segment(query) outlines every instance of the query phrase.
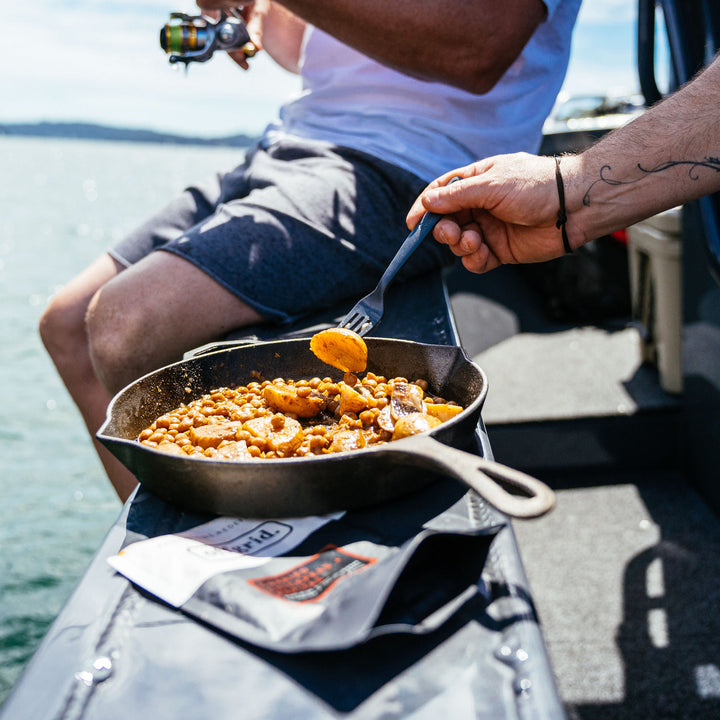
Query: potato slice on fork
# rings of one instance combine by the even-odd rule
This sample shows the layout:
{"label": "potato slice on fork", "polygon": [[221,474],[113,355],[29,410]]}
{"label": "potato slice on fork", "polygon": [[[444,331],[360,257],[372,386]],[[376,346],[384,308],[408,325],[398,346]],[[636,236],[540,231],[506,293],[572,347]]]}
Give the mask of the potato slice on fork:
{"label": "potato slice on fork", "polygon": [[320,360],[346,373],[355,373],[364,371],[367,366],[367,357],[368,353],[366,344],[362,337],[350,330],[343,328],[331,328],[319,332],[312,336],[310,343],[310,349]]}

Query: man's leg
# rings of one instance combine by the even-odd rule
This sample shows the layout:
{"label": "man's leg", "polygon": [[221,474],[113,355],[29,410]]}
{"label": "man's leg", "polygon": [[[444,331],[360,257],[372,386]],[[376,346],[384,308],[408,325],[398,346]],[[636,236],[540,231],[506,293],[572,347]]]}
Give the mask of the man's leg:
{"label": "man's leg", "polygon": [[124,502],[137,484],[133,475],[102,446],[95,439],[95,434],[104,420],[107,406],[113,394],[143,374],[181,358],[185,351],[221,336],[235,328],[262,320],[258,314],[190,263],[169,253],[155,252],[127,270],[109,256],[102,256],[60,291],[48,307],[41,320],[40,330],[43,341],[60,375],[83,417],[107,473],[120,499]]}
{"label": "man's leg", "polygon": [[45,311],[40,322],[40,333],[44,344],[73,400],[77,406],[91,435],[100,459],[120,498],[124,502],[135,487],[136,481],[133,475],[106,449],[95,438],[95,433],[105,419],[105,411],[111,396],[97,379],[90,357],[85,322],[88,305],[95,292],[123,268],[108,255],[103,255],[57,293]]}

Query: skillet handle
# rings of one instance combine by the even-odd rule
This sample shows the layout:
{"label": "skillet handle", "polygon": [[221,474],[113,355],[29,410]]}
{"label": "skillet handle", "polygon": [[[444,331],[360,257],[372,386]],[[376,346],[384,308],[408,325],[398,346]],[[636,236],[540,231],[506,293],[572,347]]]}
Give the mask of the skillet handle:
{"label": "skillet handle", "polygon": [[[458,480],[474,491],[502,513],[515,518],[534,518],[545,514],[555,506],[555,495],[551,488],[539,480],[525,473],[510,467],[449,446],[428,435],[419,435],[403,439],[402,443],[390,443],[384,447],[394,455],[402,454],[401,462],[439,471]],[[512,494],[504,486],[517,490],[522,494]]]}

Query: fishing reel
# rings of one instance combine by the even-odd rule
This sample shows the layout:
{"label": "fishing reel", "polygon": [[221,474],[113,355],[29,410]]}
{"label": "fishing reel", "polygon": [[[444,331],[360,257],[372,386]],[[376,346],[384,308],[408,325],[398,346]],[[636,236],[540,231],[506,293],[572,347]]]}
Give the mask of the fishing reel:
{"label": "fishing reel", "polygon": [[222,11],[217,21],[205,16],[194,16],[181,12],[171,12],[169,20],[160,32],[160,45],[169,56],[170,64],[183,63],[187,66],[192,62],[205,62],[211,58],[216,51],[227,51],[242,50],[248,58],[256,55],[257,49],[250,39],[245,22],[236,10]]}

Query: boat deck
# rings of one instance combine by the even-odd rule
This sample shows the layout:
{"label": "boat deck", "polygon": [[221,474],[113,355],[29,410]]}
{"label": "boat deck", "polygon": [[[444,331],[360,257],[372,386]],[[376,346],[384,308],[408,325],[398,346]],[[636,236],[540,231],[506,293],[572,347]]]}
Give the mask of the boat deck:
{"label": "boat deck", "polygon": [[[557,491],[557,508],[542,519],[513,523],[567,718],[635,719],[720,717],[720,526],[717,516],[695,489],[682,460],[682,400],[661,390],[655,370],[642,364],[638,330],[622,319],[606,327],[556,324],[548,320],[518,269],[505,267],[481,277],[454,270],[448,278],[448,287],[461,340],[467,351],[489,375],[489,396],[483,413],[496,460],[531,471]],[[694,356],[717,389],[717,351]]]}

